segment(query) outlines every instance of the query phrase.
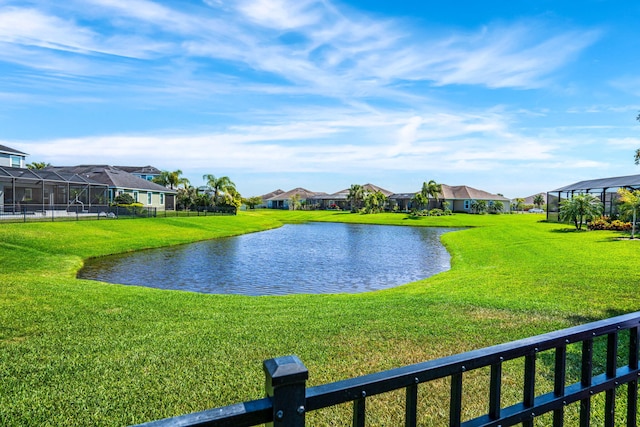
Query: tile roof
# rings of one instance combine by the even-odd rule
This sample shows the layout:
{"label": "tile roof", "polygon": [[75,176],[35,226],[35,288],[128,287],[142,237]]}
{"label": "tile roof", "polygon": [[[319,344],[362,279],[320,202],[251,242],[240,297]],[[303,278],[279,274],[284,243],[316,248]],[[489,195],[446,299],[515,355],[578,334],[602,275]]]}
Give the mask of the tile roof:
{"label": "tile roof", "polygon": [[442,198],[452,200],[491,200],[510,201],[506,197],[494,194],[481,190],[476,189],[465,185],[457,186],[450,186],[442,183]]}
{"label": "tile roof", "polygon": [[325,193],[319,193],[313,192],[303,188],[298,187],[289,191],[281,193],[266,200],[276,201],[277,200],[289,200],[292,196],[296,194],[300,196],[300,198],[305,200],[310,198],[319,194],[327,194]]}
{"label": "tile roof", "polygon": [[280,194],[284,193],[284,191],[280,189],[278,189],[268,193],[261,196],[260,196],[263,201],[265,201]]}
{"label": "tile roof", "polygon": [[[347,200],[350,189],[348,188],[332,194],[322,193],[318,193],[314,196],[310,197],[310,199],[339,200]],[[362,188],[370,192],[375,192],[379,191],[383,193],[387,197],[392,196],[393,192],[387,190],[372,184],[367,183],[367,184],[362,185]]]}

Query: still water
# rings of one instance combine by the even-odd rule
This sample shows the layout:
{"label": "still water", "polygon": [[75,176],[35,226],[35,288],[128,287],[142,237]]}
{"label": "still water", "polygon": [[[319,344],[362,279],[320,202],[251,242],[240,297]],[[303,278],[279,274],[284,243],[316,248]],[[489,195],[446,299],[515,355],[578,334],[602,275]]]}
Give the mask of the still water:
{"label": "still water", "polygon": [[274,295],[305,293],[357,293],[388,288],[418,280],[448,270],[450,266],[449,254],[440,242],[440,235],[454,229],[324,223],[308,223],[297,225],[286,225],[280,228],[261,232],[167,248],[149,250],[88,260],[77,277],[115,283],[217,294]]}

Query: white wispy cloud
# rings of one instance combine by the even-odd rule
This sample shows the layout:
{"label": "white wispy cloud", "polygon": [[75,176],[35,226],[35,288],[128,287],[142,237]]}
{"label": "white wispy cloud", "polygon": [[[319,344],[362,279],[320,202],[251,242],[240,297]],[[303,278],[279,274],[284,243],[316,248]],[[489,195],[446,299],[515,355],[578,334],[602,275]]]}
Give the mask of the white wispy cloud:
{"label": "white wispy cloud", "polygon": [[[144,61],[130,68],[129,73],[145,72],[158,76],[164,71],[149,61],[196,61],[200,67],[209,67],[203,60],[228,61],[283,79],[285,86],[295,85],[297,92],[345,99],[356,97],[387,96],[400,90],[394,84],[405,81],[426,81],[438,86],[457,84],[480,85],[495,88],[505,87],[528,88],[542,86],[550,76],[598,38],[598,31],[573,29],[539,31],[537,22],[521,22],[508,26],[491,24],[473,33],[459,33],[445,38],[426,29],[407,29],[404,22],[376,19],[352,11],[346,12],[325,1],[245,0],[232,3],[232,8],[211,1],[208,7],[179,10],[147,0],[86,0],[73,18],[49,5],[40,9],[9,7],[0,13],[0,42],[48,51],[52,69],[81,74],[92,73],[92,67],[77,65],[82,60],[55,52],[65,51],[89,57],[83,60],[101,62],[95,54],[116,55]],[[13,49],[13,56],[3,55],[2,60],[40,68],[33,58],[36,53],[25,49]],[[102,25],[90,27],[80,19],[84,13]],[[207,79],[194,72],[192,77],[205,83]],[[245,78],[239,77],[237,86],[242,88]]]}

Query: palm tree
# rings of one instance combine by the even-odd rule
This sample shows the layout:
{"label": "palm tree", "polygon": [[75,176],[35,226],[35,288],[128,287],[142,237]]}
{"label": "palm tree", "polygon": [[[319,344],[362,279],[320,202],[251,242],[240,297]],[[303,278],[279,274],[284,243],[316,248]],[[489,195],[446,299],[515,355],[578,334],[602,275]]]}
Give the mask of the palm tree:
{"label": "palm tree", "polygon": [[170,186],[171,189],[174,189],[174,186],[177,187],[181,185],[185,186],[190,184],[189,180],[184,177],[179,176],[182,175],[182,171],[179,169],[169,173],[168,178],[168,182]]}
{"label": "palm tree", "polygon": [[420,193],[427,198],[433,198],[436,202],[436,206],[439,199],[439,197],[442,193],[442,185],[437,183],[434,179],[427,182],[423,182],[422,188]]}
{"label": "palm tree", "polygon": [[538,195],[534,196],[533,201],[534,205],[536,205],[539,209],[544,203],[544,198],[543,194],[536,194]]}
{"label": "palm tree", "polygon": [[497,214],[501,213],[504,209],[504,204],[503,202],[498,200],[498,201],[491,202],[489,205],[489,211]]}
{"label": "palm tree", "polygon": [[40,170],[52,165],[50,163],[42,162],[33,162],[26,165],[28,169],[36,170]]}
{"label": "palm tree", "polygon": [[562,221],[573,221],[577,230],[582,230],[582,223],[600,215],[603,208],[602,203],[599,198],[591,194],[586,193],[576,195],[569,199],[563,200],[560,204],[560,217]]}
{"label": "palm tree", "polygon": [[350,188],[349,187],[349,192],[346,200],[350,202],[350,208],[351,212],[355,212],[359,207],[364,197],[365,190],[361,185],[357,184],[352,184]]}
{"label": "palm tree", "polygon": [[168,187],[172,189],[176,188],[181,185],[185,187],[191,184],[187,178],[181,176],[183,172],[179,169],[172,172],[167,171],[163,171],[157,176],[153,178],[152,182],[156,183],[163,186]]}
{"label": "palm tree", "polygon": [[422,191],[417,193],[412,197],[411,201],[412,201],[414,205],[411,210],[416,210],[416,211],[420,208],[428,205],[428,196],[426,196]]}
{"label": "palm tree", "polygon": [[521,211],[524,207],[525,199],[523,198],[516,198],[515,201],[514,205],[513,203],[513,208],[517,211]]}
{"label": "palm tree", "polygon": [[235,184],[231,181],[229,177],[224,176],[217,178],[211,174],[205,174],[202,179],[206,181],[206,185],[214,192],[213,203],[217,204],[219,194],[228,192],[236,189]]}
{"label": "palm tree", "polygon": [[195,205],[197,197],[198,197],[197,190],[194,186],[186,185],[184,187],[178,188],[177,193],[176,199],[178,206],[184,209],[189,209]]}
{"label": "palm tree", "polygon": [[382,211],[387,200],[387,197],[380,191],[367,192],[364,197],[365,207],[365,211],[368,213],[377,213]]}
{"label": "palm tree", "polygon": [[632,219],[632,226],[631,239],[635,239],[636,222],[638,210],[640,209],[640,190],[634,190],[632,191],[621,187],[618,191],[620,204],[619,206],[621,213],[631,213]]}

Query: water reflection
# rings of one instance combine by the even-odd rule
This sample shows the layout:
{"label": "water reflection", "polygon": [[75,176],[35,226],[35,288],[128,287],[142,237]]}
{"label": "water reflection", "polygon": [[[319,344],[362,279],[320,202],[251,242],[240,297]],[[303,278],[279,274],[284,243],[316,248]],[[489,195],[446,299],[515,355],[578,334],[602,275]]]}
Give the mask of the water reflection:
{"label": "water reflection", "polygon": [[308,223],[296,225],[286,225],[277,229],[234,237],[195,243],[177,247],[156,249],[89,260],[79,273],[79,277],[115,283],[218,294],[277,295],[301,293],[356,293],[388,288],[418,280],[449,269],[449,255],[439,241],[440,235],[453,229],[322,223]]}

